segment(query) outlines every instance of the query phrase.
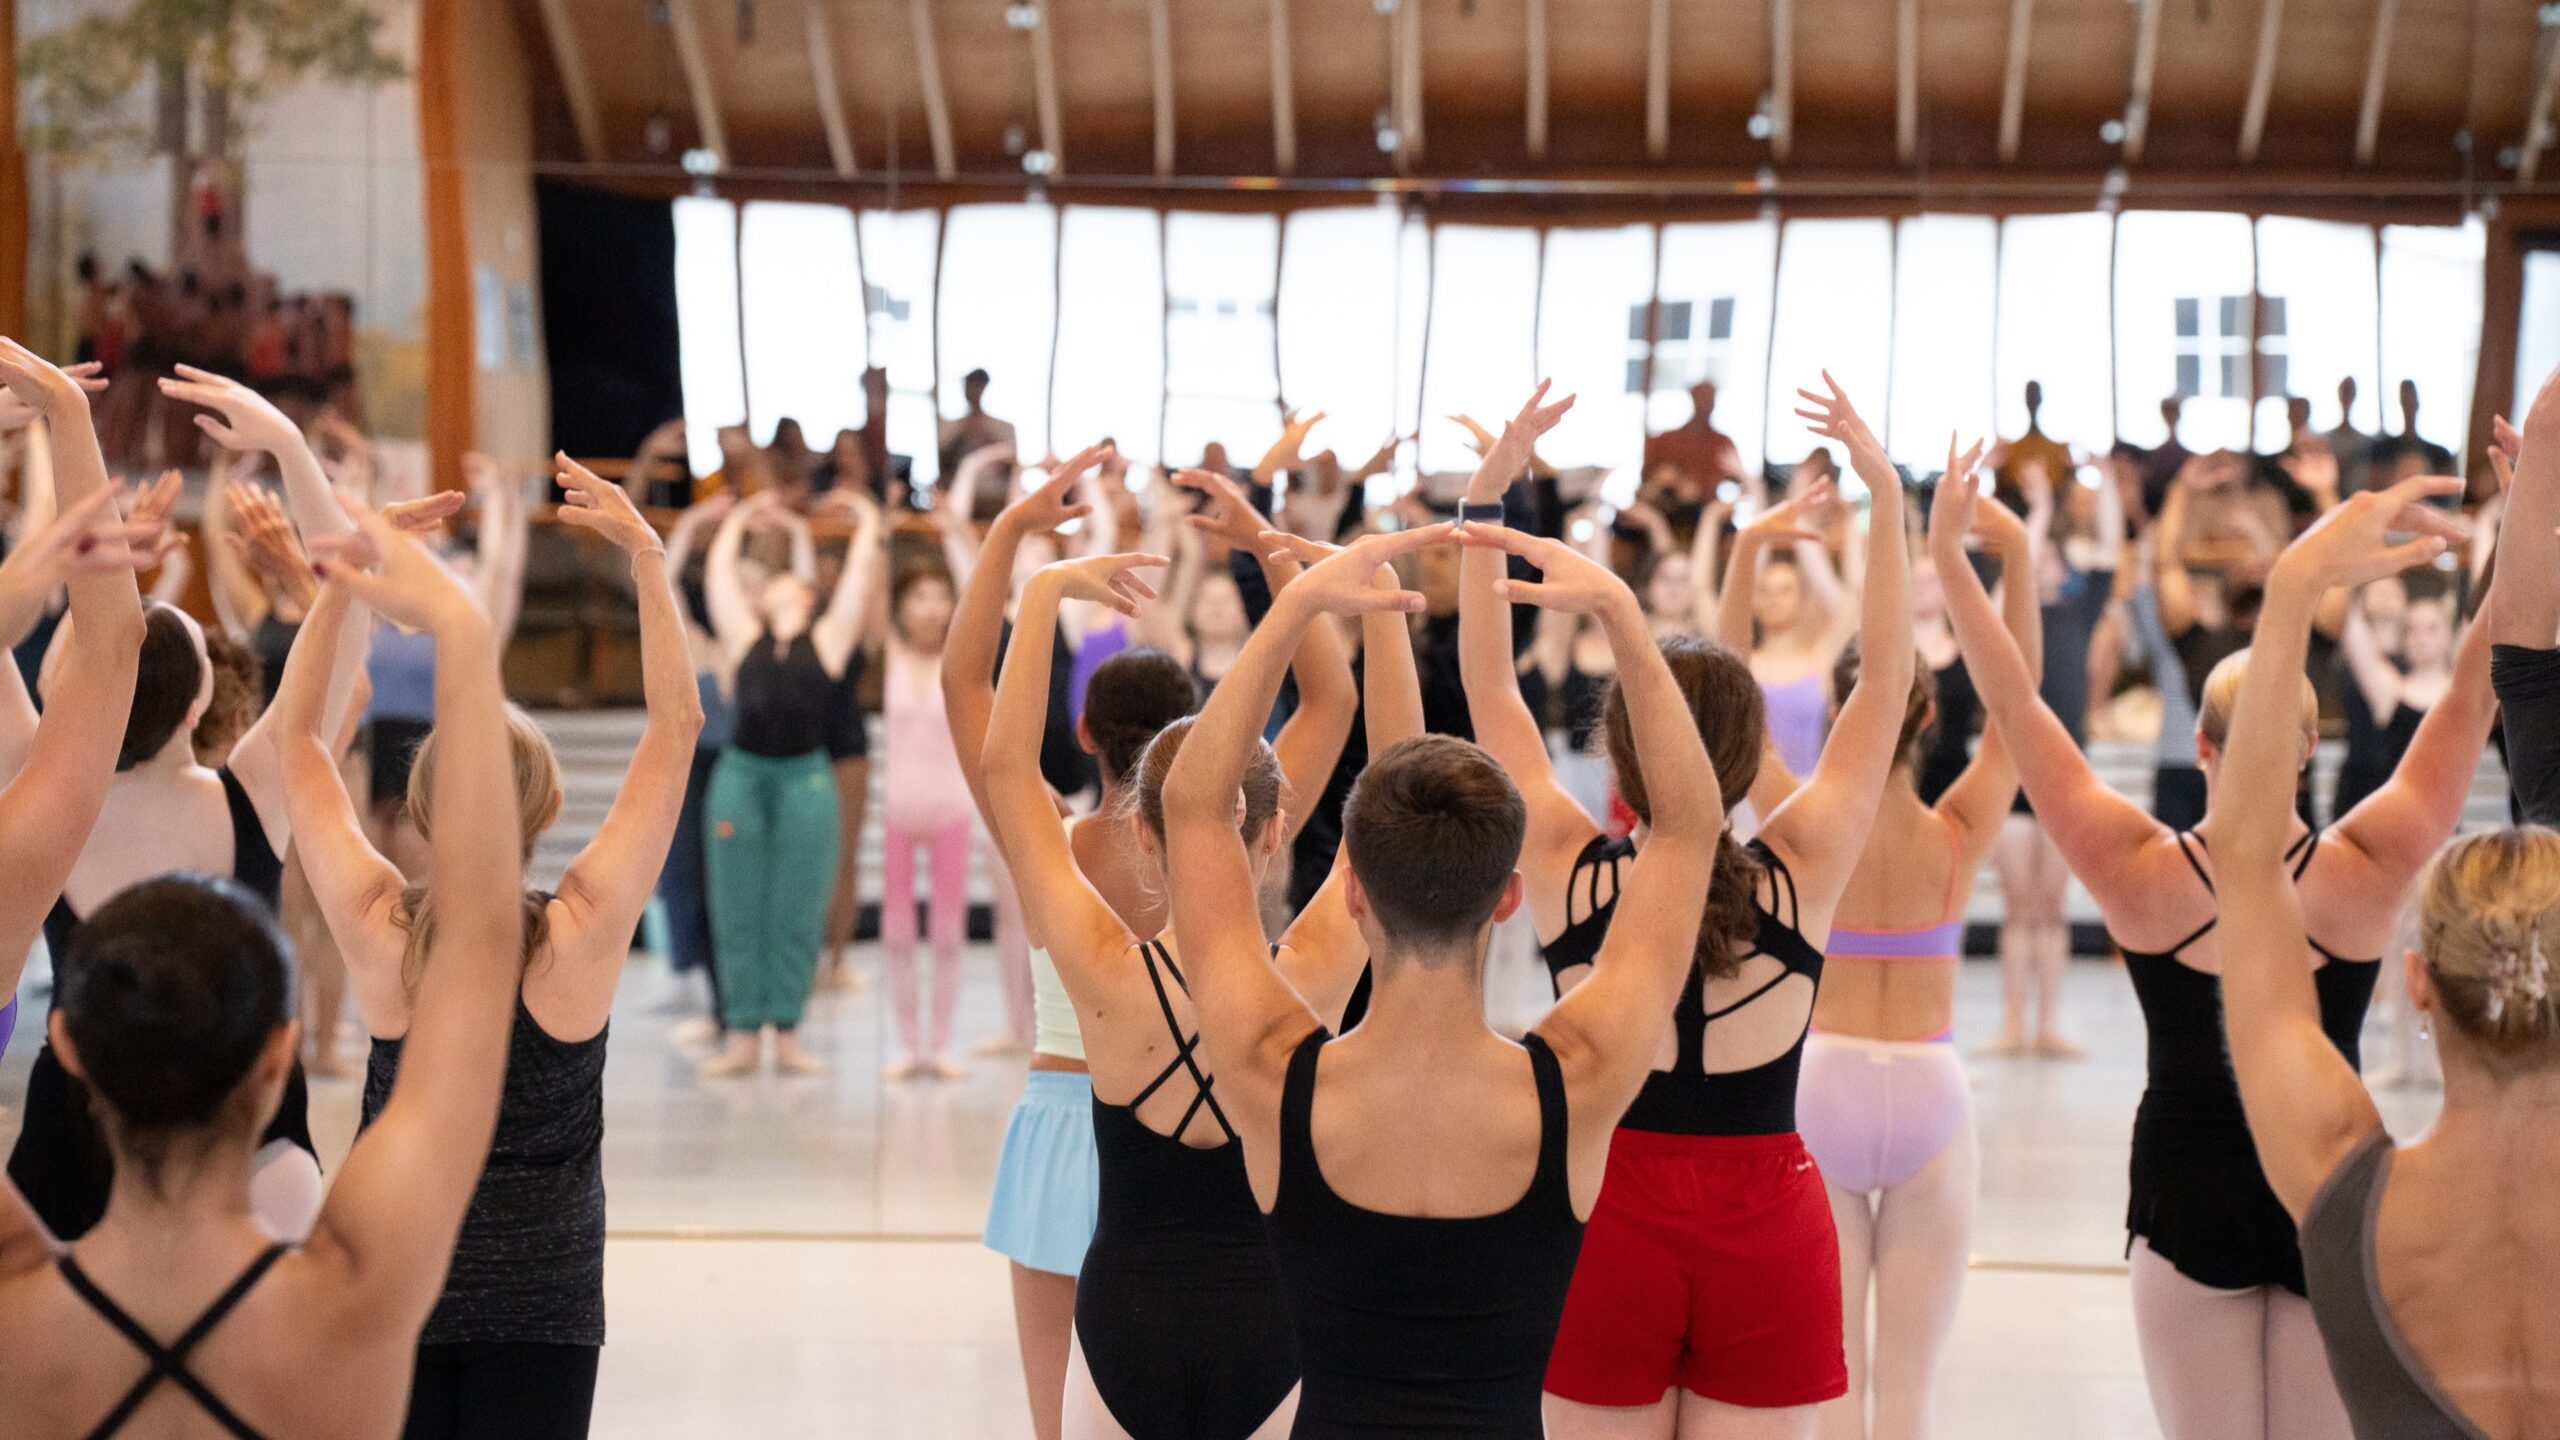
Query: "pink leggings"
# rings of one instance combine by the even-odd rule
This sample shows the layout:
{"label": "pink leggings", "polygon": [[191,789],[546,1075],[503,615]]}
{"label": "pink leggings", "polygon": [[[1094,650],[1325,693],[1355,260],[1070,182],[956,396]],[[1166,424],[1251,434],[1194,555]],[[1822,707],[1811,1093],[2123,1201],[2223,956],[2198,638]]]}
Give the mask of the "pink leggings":
{"label": "pink leggings", "polygon": [[[939,1056],[947,1047],[959,993],[967,914],[967,882],[972,843],[972,821],[964,814],[927,832],[905,831],[892,820],[885,825],[881,933],[893,1003],[896,1008],[903,1048],[912,1056]],[[928,926],[935,970],[931,1031],[921,1029],[915,955],[917,932],[915,893],[917,847],[928,851]]]}

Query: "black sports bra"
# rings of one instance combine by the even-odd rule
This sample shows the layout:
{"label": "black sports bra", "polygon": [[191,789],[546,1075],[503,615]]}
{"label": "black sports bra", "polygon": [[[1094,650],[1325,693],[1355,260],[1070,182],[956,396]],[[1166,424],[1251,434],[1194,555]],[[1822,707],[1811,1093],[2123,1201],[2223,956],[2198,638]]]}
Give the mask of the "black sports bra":
{"label": "black sports bra", "polygon": [[87,1440],[108,1440],[124,1428],[163,1381],[176,1385],[235,1440],[264,1440],[260,1433],[248,1425],[186,1367],[189,1355],[238,1305],[290,1247],[281,1243],[268,1246],[177,1340],[164,1345],[94,1284],[68,1253],[57,1261],[59,1273],[73,1292],[146,1358],[150,1368],[90,1434]]}
{"label": "black sports bra", "polygon": [[[1790,977],[1802,976],[1819,985],[1825,957],[1800,932],[1800,904],[1791,872],[1772,850],[1755,839],[1745,849],[1770,878],[1770,900],[1754,899],[1758,925],[1751,949],[1742,958],[1765,955],[1780,962],[1782,972],[1737,1001],[1710,1012],[1704,1002],[1704,973],[1693,967],[1673,1012],[1676,1056],[1673,1069],[1652,1071],[1621,1121],[1621,1128],[1687,1135],[1783,1134],[1794,1130],[1798,1074],[1809,1020],[1786,1051],[1766,1063],[1739,1071],[1712,1073],[1703,1069],[1706,1027],[1758,1002]],[[1594,961],[1617,902],[1618,868],[1635,853],[1632,841],[1595,836],[1577,858],[1567,884],[1568,927],[1540,950],[1553,978]],[[1608,898],[1601,899],[1603,872],[1608,880]],[[1578,899],[1581,917],[1572,918]]]}

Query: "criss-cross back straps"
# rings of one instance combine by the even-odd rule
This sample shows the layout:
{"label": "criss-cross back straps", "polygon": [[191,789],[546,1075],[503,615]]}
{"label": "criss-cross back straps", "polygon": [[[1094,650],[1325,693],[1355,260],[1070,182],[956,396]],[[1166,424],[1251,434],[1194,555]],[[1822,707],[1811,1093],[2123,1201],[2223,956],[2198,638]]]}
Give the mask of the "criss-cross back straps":
{"label": "criss-cross back straps", "polygon": [[1140,946],[1169,1034],[1176,1046],[1175,1058],[1128,1105],[1133,1113],[1178,1073],[1187,1071],[1196,1085],[1196,1096],[1169,1137],[1181,1142],[1195,1116],[1205,1107],[1230,1143],[1238,1137],[1212,1093],[1214,1081],[1199,1064],[1196,1053],[1201,1039],[1197,1032],[1185,1037],[1165,987],[1163,974],[1171,972],[1175,985],[1188,994],[1187,985],[1169,953],[1155,940]]}
{"label": "criss-cross back straps", "polygon": [[[1613,906],[1616,898],[1616,865],[1606,835],[1594,836],[1577,858],[1567,881],[1567,922],[1569,927],[1582,924],[1599,915],[1606,906]],[[1604,877],[1610,880],[1611,895],[1605,907],[1599,892]],[[1578,887],[1584,892],[1580,916],[1574,914],[1574,892]]]}
{"label": "criss-cross back straps", "polygon": [[[2217,894],[2212,877],[2203,864],[2198,852],[2206,849],[2202,839],[2185,830],[2179,830],[2172,833],[2181,853],[2211,897]],[[2283,855],[2286,860],[2293,862],[2292,878],[2298,883],[2316,851],[2321,832],[2313,829],[2294,842]],[[2219,918],[2214,916],[2162,954],[2173,959],[2216,928]],[[2315,941],[2312,948],[2319,949]]]}
{"label": "criss-cross back straps", "polygon": [[121,1430],[163,1381],[177,1385],[235,1440],[263,1439],[186,1367],[187,1357],[237,1306],[287,1250],[287,1245],[271,1245],[174,1341],[164,1346],[93,1282],[68,1254],[58,1261],[59,1272],[75,1294],[149,1360],[149,1368],[101,1423],[90,1433],[89,1440],[106,1440]]}

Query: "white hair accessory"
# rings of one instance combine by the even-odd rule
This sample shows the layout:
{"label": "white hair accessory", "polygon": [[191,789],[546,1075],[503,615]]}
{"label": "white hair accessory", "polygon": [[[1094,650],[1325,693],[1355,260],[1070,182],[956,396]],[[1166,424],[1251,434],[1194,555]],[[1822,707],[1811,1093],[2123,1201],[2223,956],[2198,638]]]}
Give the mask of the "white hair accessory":
{"label": "white hair accessory", "polygon": [[2538,928],[2532,932],[2527,947],[2504,946],[2493,952],[2489,971],[2485,1011],[2487,1020],[2495,1024],[2502,1016],[2510,996],[2528,1005],[2539,1005],[2551,995],[2551,962],[2541,945]]}

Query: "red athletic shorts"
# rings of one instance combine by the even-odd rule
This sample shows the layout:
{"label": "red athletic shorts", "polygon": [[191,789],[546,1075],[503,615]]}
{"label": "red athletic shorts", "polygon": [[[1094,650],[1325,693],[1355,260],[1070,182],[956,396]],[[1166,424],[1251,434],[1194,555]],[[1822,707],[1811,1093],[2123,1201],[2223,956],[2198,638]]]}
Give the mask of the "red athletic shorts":
{"label": "red athletic shorts", "polygon": [[1674,1386],[1729,1405],[1769,1408],[1815,1404],[1846,1394],[1842,1294],[1837,1237],[1822,1177],[1797,1135],[1689,1136],[1621,1129],[1613,1137],[1602,1191],[1588,1225],[1544,1385],[1546,1392],[1585,1405],[1616,1407],[1653,1405]]}

